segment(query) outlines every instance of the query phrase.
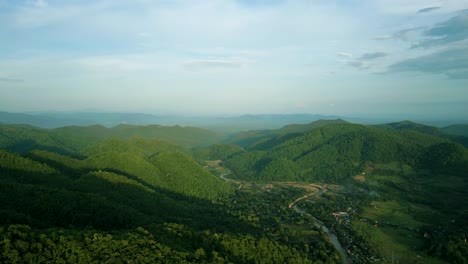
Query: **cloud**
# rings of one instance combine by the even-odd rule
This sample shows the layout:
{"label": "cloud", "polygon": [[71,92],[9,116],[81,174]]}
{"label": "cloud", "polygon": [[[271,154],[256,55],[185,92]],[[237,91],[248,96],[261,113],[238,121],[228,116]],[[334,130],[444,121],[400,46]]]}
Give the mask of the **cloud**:
{"label": "cloud", "polygon": [[393,38],[392,35],[383,35],[381,36],[377,36],[372,39],[374,40],[388,40]]}
{"label": "cloud", "polygon": [[185,68],[189,70],[196,71],[200,70],[221,69],[233,69],[240,68],[245,64],[239,61],[227,60],[196,60],[194,61],[186,62],[184,65]]}
{"label": "cloud", "polygon": [[354,56],[350,53],[342,52],[337,53],[337,55],[341,57],[350,58]]}
{"label": "cloud", "polygon": [[424,27],[414,27],[406,29],[397,31],[390,35],[386,35],[378,36],[374,37],[373,40],[395,40],[408,41],[410,38],[410,34],[413,32],[424,29],[422,28]]}
{"label": "cloud", "polygon": [[423,34],[426,38],[419,43],[413,46],[413,48],[418,48],[423,47],[427,48],[430,47],[443,45],[463,40],[468,39],[468,12],[463,12],[456,16],[451,18],[445,22],[439,23],[423,32]]}
{"label": "cloud", "polygon": [[431,6],[433,7],[428,7],[418,10],[417,14],[418,13],[427,13],[437,10],[441,8],[440,6]]}
{"label": "cloud", "polygon": [[354,60],[352,61],[348,61],[347,64],[348,65],[355,68],[360,69],[366,69],[370,68],[370,64],[368,62],[359,60]]}
{"label": "cloud", "polygon": [[407,41],[409,40],[409,36],[411,32],[417,31],[422,29],[422,27],[412,27],[414,28],[410,28],[402,30],[395,32],[392,36],[393,38],[398,40]]}
{"label": "cloud", "polygon": [[135,56],[137,57],[101,56],[91,56],[85,57],[70,61],[76,64],[85,69],[96,71],[101,71],[108,70],[106,71],[125,72],[133,72],[151,69],[151,68],[156,66],[152,63],[144,61],[141,57]]}
{"label": "cloud", "polygon": [[388,54],[384,52],[376,52],[372,53],[366,53],[359,57],[359,60],[371,60],[376,59],[378,58],[387,56]]}
{"label": "cloud", "polygon": [[388,72],[417,72],[433,74],[443,74],[452,79],[468,79],[468,47],[464,47],[460,48],[453,48],[437,52],[427,55],[405,60],[394,64],[388,67]]}
{"label": "cloud", "polygon": [[20,83],[25,81],[23,79],[9,78],[4,78],[0,77],[0,82],[16,83]]}

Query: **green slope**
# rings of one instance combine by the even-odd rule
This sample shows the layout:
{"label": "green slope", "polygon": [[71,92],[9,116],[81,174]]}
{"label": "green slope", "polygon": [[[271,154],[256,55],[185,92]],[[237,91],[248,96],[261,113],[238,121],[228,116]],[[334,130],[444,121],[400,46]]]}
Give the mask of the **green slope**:
{"label": "green slope", "polygon": [[444,131],[444,132],[450,134],[455,135],[468,137],[468,124],[454,124],[456,125],[452,125],[441,129]]}
{"label": "green slope", "polygon": [[[413,131],[397,131],[376,127],[352,124],[336,124],[316,128],[302,134],[290,134],[282,135],[266,140],[251,144],[248,152],[237,154],[225,160],[225,165],[231,169],[237,177],[247,179],[290,180],[299,180],[306,181],[321,180],[335,182],[339,182],[364,170],[367,161],[382,163],[395,161],[412,166],[418,166],[420,158],[427,152],[427,148],[435,144],[449,142],[447,139]],[[285,168],[290,164],[290,169]]]}
{"label": "green slope", "polygon": [[219,141],[221,136],[209,130],[194,127],[168,126],[148,125],[150,126],[139,126],[121,125],[111,128],[107,128],[98,125],[82,127],[75,126],[52,129],[44,129],[23,125],[0,125],[0,148],[20,153],[25,153],[34,150],[40,149],[68,155],[78,155],[79,151],[99,142],[105,139],[115,138],[128,139],[136,137],[151,139],[158,139],[171,142],[186,147],[193,147],[210,145]]}
{"label": "green slope", "polygon": [[[94,154],[83,160],[44,151],[34,151],[26,157],[0,150],[0,239],[0,263],[230,263],[315,263],[320,260],[324,263],[335,264],[341,260],[318,231],[307,233],[287,229],[291,221],[283,225],[278,219],[293,219],[294,211],[278,209],[288,201],[283,195],[253,196],[247,193],[222,198],[225,194],[232,193],[230,187],[203,169],[187,155],[179,151],[162,151],[146,158],[131,152],[112,152],[105,148],[97,148],[106,151]],[[159,175],[170,184],[167,189],[156,186],[160,183],[154,175]],[[259,203],[254,214],[248,208],[249,202]],[[275,226],[274,236],[268,235]],[[217,201],[209,201],[207,196]]]}
{"label": "green slope", "polygon": [[318,120],[308,124],[293,124],[285,126],[279,129],[273,130],[255,130],[245,131],[233,134],[223,141],[226,143],[235,144],[243,147],[247,147],[252,146],[276,137],[289,134],[298,134],[303,133],[312,129],[329,125],[336,124],[340,124],[347,123],[346,121],[339,119],[334,120]]}

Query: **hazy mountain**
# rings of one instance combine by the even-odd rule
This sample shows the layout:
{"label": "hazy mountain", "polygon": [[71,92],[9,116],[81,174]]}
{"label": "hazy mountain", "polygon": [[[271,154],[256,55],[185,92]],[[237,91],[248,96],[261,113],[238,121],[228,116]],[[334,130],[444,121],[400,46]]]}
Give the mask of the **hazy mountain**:
{"label": "hazy mountain", "polygon": [[468,137],[468,124],[456,124],[446,127],[442,128],[443,131],[449,134],[463,136]]}
{"label": "hazy mountain", "polygon": [[296,133],[302,133],[312,129],[333,124],[348,123],[345,121],[340,119],[332,120],[321,120],[323,119],[306,124],[293,124],[287,125],[281,128],[272,130],[254,130],[244,131],[232,134],[224,140],[224,142],[238,145],[244,147],[246,147],[255,142],[259,143],[259,141],[271,139],[280,135],[292,134]]}
{"label": "hazy mountain", "polygon": [[218,142],[222,137],[218,134],[206,129],[191,127],[150,125],[146,126],[120,125],[112,128],[108,128],[97,125],[80,127],[76,126],[51,129],[45,129],[24,125],[0,125],[0,148],[7,149],[16,152],[27,152],[35,149],[50,150],[64,154],[70,154],[77,153],[84,148],[105,139],[112,138],[118,138],[129,139],[135,137],[166,140],[180,145],[189,147],[209,145]]}

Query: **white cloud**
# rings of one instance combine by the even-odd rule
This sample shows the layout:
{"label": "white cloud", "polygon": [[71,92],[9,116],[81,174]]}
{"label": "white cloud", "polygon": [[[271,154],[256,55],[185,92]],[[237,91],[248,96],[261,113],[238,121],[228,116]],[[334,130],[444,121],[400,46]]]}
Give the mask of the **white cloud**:
{"label": "white cloud", "polygon": [[351,58],[354,56],[350,53],[344,52],[341,52],[337,53],[338,56],[346,58]]}
{"label": "white cloud", "polygon": [[98,71],[98,70],[115,71],[123,71],[128,72],[146,70],[151,68],[155,66],[155,65],[144,61],[140,58],[132,58],[105,56],[96,56],[92,57],[86,57],[70,61],[86,69]]}
{"label": "white cloud", "polygon": [[231,59],[207,59],[193,60],[183,63],[184,68],[190,70],[195,71],[204,70],[208,70],[231,69],[235,69],[243,67],[248,64],[254,62],[249,60],[241,58],[235,58]]}
{"label": "white cloud", "polygon": [[459,0],[413,0],[409,1],[407,0],[370,0],[366,2],[374,9],[384,14],[402,15],[409,14],[415,14],[419,11],[429,7],[441,7],[437,12],[446,13],[450,13],[459,10],[464,9],[468,7],[468,2]]}

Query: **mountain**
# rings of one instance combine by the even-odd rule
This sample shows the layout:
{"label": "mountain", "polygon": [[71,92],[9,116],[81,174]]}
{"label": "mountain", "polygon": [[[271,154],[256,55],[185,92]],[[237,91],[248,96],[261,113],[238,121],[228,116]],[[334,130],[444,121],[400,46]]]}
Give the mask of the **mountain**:
{"label": "mountain", "polygon": [[168,119],[161,117],[147,114],[131,113],[105,113],[83,112],[55,112],[33,113],[18,113],[0,112],[0,122],[7,124],[25,124],[43,128],[56,128],[66,126],[86,126],[99,124],[103,126],[110,127],[123,123],[138,125],[143,125],[159,123],[163,123]]}
{"label": "mountain", "polygon": [[426,134],[435,135],[440,135],[438,136],[445,134],[441,129],[433,126],[430,126],[412,122],[407,120],[404,121],[389,123],[381,125],[377,125],[377,127],[387,128],[390,129],[402,131],[415,131]]}
{"label": "mountain", "polygon": [[49,150],[66,155],[78,154],[80,150],[105,139],[116,138],[129,139],[135,137],[166,140],[187,147],[202,146],[212,144],[220,140],[221,136],[214,132],[204,129],[192,127],[170,126],[172,127],[155,125],[143,126],[121,125],[112,128],[108,128],[98,125],[82,127],[75,126],[52,129],[45,129],[24,125],[0,125],[0,148],[22,153],[36,149]]}
{"label": "mountain", "polygon": [[49,150],[57,153],[68,154],[76,153],[77,149],[75,144],[73,144],[74,139],[62,137],[59,135],[55,134],[50,130],[38,128],[27,125],[0,125],[0,149],[4,149],[15,152],[24,153],[36,149]]}
{"label": "mountain", "polygon": [[[109,139],[93,144],[82,151],[79,158],[42,150],[21,154],[0,150],[0,237],[0,263],[230,263],[259,263],[263,261],[274,263],[315,263],[321,259],[330,264],[334,264],[341,259],[318,230],[299,232],[286,228],[289,223],[282,223],[278,219],[293,219],[294,211],[281,209],[288,200],[282,195],[270,195],[243,193],[235,193],[229,183],[211,174],[191,158],[181,147],[159,140],[137,138],[132,140]],[[299,196],[300,191],[292,189],[286,193]],[[252,202],[256,203],[254,212],[250,210]]]}
{"label": "mountain", "polygon": [[[293,124],[274,130],[252,131],[242,134],[237,142],[244,145],[224,144],[203,145],[220,140],[215,132],[189,127],[178,127],[121,125],[110,128],[98,125],[83,127],[76,126],[53,129],[43,129],[26,125],[0,125],[0,263],[7,263],[320,263],[335,264],[343,262],[324,230],[314,224],[320,223],[332,229],[351,260],[357,263],[390,262],[390,256],[406,256],[398,260],[432,260],[431,255],[443,258],[451,263],[463,263],[466,250],[466,172],[468,168],[468,150],[439,130],[406,121],[378,126],[352,124],[341,120],[323,120],[303,125]],[[331,212],[346,212],[346,218],[336,218]],[[392,246],[390,253],[378,249]],[[209,171],[223,175],[218,178]],[[295,200],[296,206],[287,208]]]}
{"label": "mountain", "polygon": [[312,129],[333,124],[348,123],[345,121],[340,119],[332,120],[325,120],[321,119],[307,124],[293,124],[287,125],[281,128],[273,130],[256,130],[244,131],[232,134],[228,138],[223,141],[226,143],[235,144],[244,147],[248,146],[255,142],[259,142],[261,140],[268,140],[276,137],[280,135],[292,134],[297,133],[302,133]]}
{"label": "mountain", "polygon": [[99,125],[107,127],[113,127],[120,124],[141,125],[149,125],[158,124],[168,126],[178,125],[202,127],[225,133],[251,129],[272,129],[294,123],[305,123],[316,120],[338,118],[337,116],[331,116],[307,114],[274,114],[231,116],[186,116],[164,115],[157,115],[137,113],[117,113],[95,112],[52,112],[30,113],[18,113],[0,112],[0,123],[11,124],[25,124],[43,128],[57,128],[67,126],[82,126]]}
{"label": "mountain", "polygon": [[[375,125],[378,127],[401,131],[414,131],[425,134],[446,138],[450,140],[461,144],[468,148],[468,137],[462,133],[464,128],[463,125],[455,125],[451,127],[445,128],[440,128],[432,126],[425,125],[408,121],[399,121],[401,122],[396,122],[380,125]],[[449,131],[455,131],[455,133],[451,132]]]}
{"label": "mountain", "polygon": [[455,135],[468,137],[468,124],[456,124],[446,127],[442,128],[442,129],[445,133]]}
{"label": "mountain", "polygon": [[115,138],[102,141],[85,149],[80,152],[82,159],[78,159],[44,151],[33,151],[29,156],[34,159],[48,164],[52,164],[63,171],[71,172],[103,170],[123,175],[129,175],[134,180],[142,182],[146,185],[200,198],[213,198],[225,192],[229,192],[228,186],[219,179],[205,170],[189,156],[185,154],[188,150],[164,141],[139,138],[134,138],[130,140],[126,140]]}
{"label": "mountain", "polygon": [[[264,181],[279,180],[317,181],[340,182],[351,176],[361,173],[365,170],[367,162],[380,163],[396,162],[414,167],[419,166],[421,161],[431,146],[448,142],[456,146],[458,145],[444,138],[412,131],[399,131],[378,127],[350,124],[332,124],[316,128],[303,133],[281,134],[274,137],[259,139],[246,147],[248,151],[237,154],[225,160],[224,164],[240,179],[258,180]],[[466,150],[462,156],[462,163],[466,161]],[[462,149],[467,150],[463,146],[459,146],[458,150]]]}

